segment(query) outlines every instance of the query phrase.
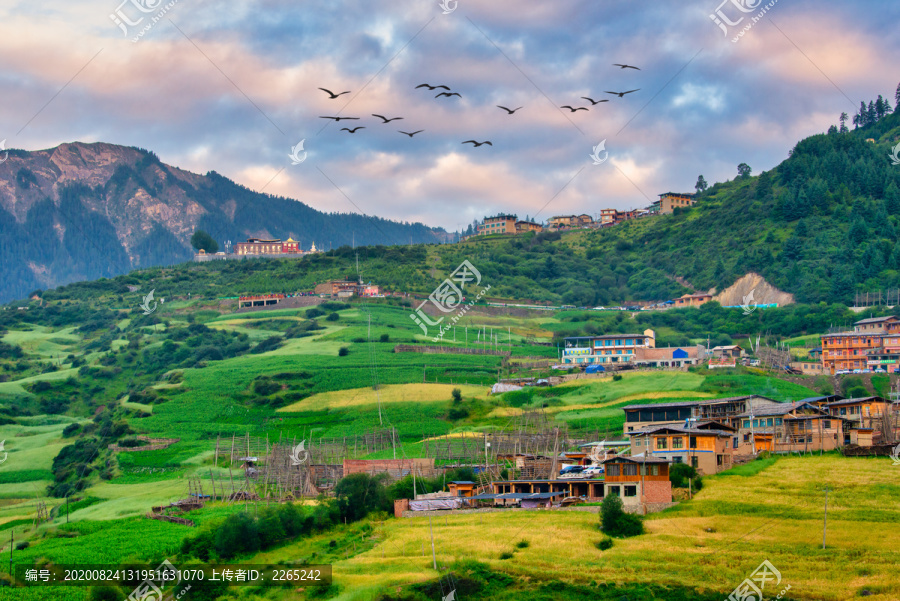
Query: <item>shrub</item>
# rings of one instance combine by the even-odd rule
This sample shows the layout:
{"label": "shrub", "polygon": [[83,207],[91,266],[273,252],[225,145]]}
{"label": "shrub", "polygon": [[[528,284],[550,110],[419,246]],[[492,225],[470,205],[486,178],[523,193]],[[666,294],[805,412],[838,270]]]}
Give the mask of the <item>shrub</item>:
{"label": "shrub", "polygon": [[340,317],[338,313],[334,312],[332,313],[331,313],[326,317],[326,321],[333,322],[339,321]]}
{"label": "shrub", "polygon": [[338,354],[340,357],[347,356],[349,353],[349,348],[345,346],[339,349]]}
{"label": "shrub", "polygon": [[613,541],[610,537],[606,537],[602,539],[597,543],[597,548],[602,551],[610,549],[613,545]]}
{"label": "shrub", "polygon": [[619,381],[623,379],[623,376],[620,374],[614,374],[612,377],[613,381]]}
{"label": "shrub", "polygon": [[462,398],[461,390],[458,388],[454,388],[452,391],[452,396],[454,403],[458,403],[461,402]]}
{"label": "shrub", "polygon": [[308,309],[305,314],[307,319],[313,319],[321,316],[326,314],[326,312],[316,307],[311,307],[313,308]]}
{"label": "shrub", "polygon": [[78,433],[81,427],[78,423],[72,423],[63,430],[62,435],[65,438],[70,438],[74,436]]}
{"label": "shrub", "polygon": [[214,548],[219,557],[226,559],[232,558],[240,554],[256,552],[260,549],[259,527],[255,520],[245,513],[237,513],[229,516],[215,534]]}
{"label": "shrub", "polygon": [[628,537],[642,534],[644,531],[641,517],[637,515],[625,513],[622,500],[618,495],[608,495],[601,504],[601,529],[605,534],[615,537]]}
{"label": "shrub", "polygon": [[504,560],[510,559],[514,556],[512,552],[504,552],[500,554],[499,559]]}
{"label": "shrub", "polygon": [[118,587],[106,585],[97,586],[91,587],[88,596],[88,601],[120,601],[125,598],[125,596]]}
{"label": "shrub", "polygon": [[379,339],[381,341],[379,342],[385,343],[390,341],[390,337],[389,334],[382,334]]}
{"label": "shrub", "polygon": [[29,541],[25,541],[18,543],[16,546],[16,550],[22,551],[23,550],[27,549],[30,545]]}
{"label": "shrub", "polygon": [[530,544],[528,540],[524,539],[515,544],[516,548],[521,549],[522,549],[526,548],[530,546]]}
{"label": "shrub", "polygon": [[373,511],[388,511],[392,509],[392,504],[384,484],[384,475],[372,476],[362,473],[358,473],[343,477],[334,488],[334,495],[339,501],[340,518],[345,518],[349,521],[358,521]]}
{"label": "shrub", "polygon": [[672,484],[673,488],[688,488],[690,480],[690,485],[695,491],[699,491],[702,487],[702,479],[697,473],[695,468],[687,464],[682,463],[672,465],[670,469],[669,477]]}

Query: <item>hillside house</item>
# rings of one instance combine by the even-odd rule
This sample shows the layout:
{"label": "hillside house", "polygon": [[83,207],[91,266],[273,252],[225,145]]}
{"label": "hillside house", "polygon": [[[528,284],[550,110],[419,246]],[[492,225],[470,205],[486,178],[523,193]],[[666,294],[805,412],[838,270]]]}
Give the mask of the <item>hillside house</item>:
{"label": "hillside house", "polygon": [[800,401],[792,403],[783,403],[772,406],[761,406],[737,416],[739,425],[737,434],[735,455],[755,455],[763,450],[776,453],[787,452],[827,451],[835,449],[843,444],[843,420],[832,416],[825,410],[810,402]]}
{"label": "hillside house", "polygon": [[509,215],[501,214],[491,217],[485,217],[482,223],[477,226],[477,235],[504,234],[516,234],[516,223],[517,219],[515,215]]}
{"label": "hillside house", "polygon": [[625,415],[624,433],[627,437],[629,433],[657,426],[674,425],[674,426],[712,421],[718,422],[737,429],[736,416],[753,409],[771,405],[780,405],[780,403],[766,397],[754,395],[665,403],[629,405],[623,408]]}
{"label": "hillside house", "polygon": [[894,316],[862,319],[854,323],[853,330],[822,335],[822,363],[826,372],[833,374],[837,371],[883,367],[892,373],[900,367],[900,321]]}
{"label": "hillside house", "polygon": [[577,337],[565,338],[562,353],[562,364],[606,364],[631,363],[637,349],[642,348],[655,347],[655,334],[653,330],[649,329],[640,334],[615,334],[599,336]]}
{"label": "hillside house", "polygon": [[475,495],[476,484],[471,481],[453,481],[448,484],[449,495],[455,497],[471,497]]}
{"label": "hillside house", "polygon": [[687,193],[677,193],[669,192],[660,195],[659,206],[659,214],[672,214],[675,208],[681,208],[693,206],[696,201],[695,195]]}
{"label": "hillside house", "polygon": [[516,221],[515,226],[515,230],[517,234],[521,233],[532,232],[540,233],[543,229],[542,225],[529,221]]}
{"label": "hillside house", "polygon": [[709,294],[703,293],[699,293],[695,294],[686,294],[672,301],[671,307],[677,308],[696,307],[711,301],[713,297]]}
{"label": "hillside house", "polygon": [[696,346],[655,348],[644,347],[636,348],[632,362],[637,366],[657,368],[678,368],[702,363],[706,356],[706,349],[701,345]]}
{"label": "hillside house", "polygon": [[725,358],[731,358],[740,359],[744,354],[744,350],[738,345],[728,345],[724,346],[716,346],[711,350],[711,354],[716,358],[722,359]]}
{"label": "hillside house", "polygon": [[632,442],[632,457],[649,456],[663,458],[674,464],[685,463],[697,469],[703,475],[714,474],[732,467],[732,458],[734,434],[734,428],[720,429],[691,427],[661,426],[634,432],[630,434]]}

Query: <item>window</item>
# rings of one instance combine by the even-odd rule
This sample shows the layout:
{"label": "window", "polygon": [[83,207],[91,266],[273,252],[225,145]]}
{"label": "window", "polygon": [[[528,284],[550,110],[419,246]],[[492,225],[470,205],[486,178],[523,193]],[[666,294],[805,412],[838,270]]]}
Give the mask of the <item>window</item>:
{"label": "window", "polygon": [[631,339],[626,339],[625,341],[625,345],[628,346],[632,346],[633,344],[633,340]]}
{"label": "window", "polygon": [[766,425],[769,427],[772,427],[773,425],[773,418],[768,418],[767,421]]}
{"label": "window", "polygon": [[720,454],[718,454],[717,457],[717,466],[721,466],[720,467],[724,465],[724,456]]}
{"label": "window", "polygon": [[678,437],[673,437],[672,442],[672,448],[675,449],[679,449],[683,448],[683,437],[677,436]]}
{"label": "window", "polygon": [[657,449],[667,449],[667,439],[664,437],[661,437],[657,438]]}
{"label": "window", "polygon": [[637,496],[637,487],[635,486],[625,486],[624,489],[624,496],[627,497],[633,497]]}
{"label": "window", "polygon": [[638,476],[638,466],[632,463],[628,463],[623,465],[623,476]]}
{"label": "window", "polygon": [[745,433],[743,442],[748,443],[750,442],[750,436],[752,436],[748,433]]}
{"label": "window", "polygon": [[633,431],[633,427],[628,427],[628,431],[630,432]]}
{"label": "window", "polygon": [[608,465],[605,473],[609,476],[620,476],[620,465],[616,464]]}
{"label": "window", "polygon": [[615,341],[615,345],[618,346],[623,346],[623,341],[622,339],[618,339],[616,340]]}
{"label": "window", "polygon": [[672,457],[672,461],[674,464],[678,464],[683,463],[683,458],[680,456],[674,456],[676,457]]}
{"label": "window", "polygon": [[842,416],[846,415],[846,408],[841,408],[840,411],[840,415]]}
{"label": "window", "polygon": [[608,494],[611,495],[620,496],[620,486],[612,486],[608,487]]}
{"label": "window", "polygon": [[750,427],[750,420],[743,420],[742,427],[746,429],[749,429]]}
{"label": "window", "polygon": [[737,449],[739,445],[739,441],[738,437],[733,437],[733,447],[731,448]]}
{"label": "window", "polygon": [[831,427],[831,420],[823,420],[823,428],[826,429],[830,429]]}
{"label": "window", "polygon": [[777,426],[781,426],[783,423],[783,419],[781,418],[775,418],[775,425]]}
{"label": "window", "polygon": [[699,463],[699,459],[696,455],[691,457],[691,466],[695,468],[697,468]]}

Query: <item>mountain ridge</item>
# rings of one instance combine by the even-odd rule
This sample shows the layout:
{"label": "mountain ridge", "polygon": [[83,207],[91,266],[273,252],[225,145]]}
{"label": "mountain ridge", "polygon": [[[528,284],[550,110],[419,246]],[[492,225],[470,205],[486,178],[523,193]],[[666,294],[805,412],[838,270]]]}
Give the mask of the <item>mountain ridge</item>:
{"label": "mountain ridge", "polygon": [[11,276],[0,282],[0,302],[20,297],[38,288],[48,288],[75,281],[125,274],[132,269],[178,263],[191,258],[190,235],[201,228],[221,243],[251,237],[292,238],[308,249],[316,241],[319,246],[349,244],[354,238],[358,244],[437,243],[446,241],[446,231],[419,223],[403,223],[364,215],[320,212],[297,200],[252,191],[210,170],[205,176],[162,163],[152,151],[102,142],[91,143],[73,142],[31,152],[11,148],[7,160],[0,164],[0,239],[0,261]]}

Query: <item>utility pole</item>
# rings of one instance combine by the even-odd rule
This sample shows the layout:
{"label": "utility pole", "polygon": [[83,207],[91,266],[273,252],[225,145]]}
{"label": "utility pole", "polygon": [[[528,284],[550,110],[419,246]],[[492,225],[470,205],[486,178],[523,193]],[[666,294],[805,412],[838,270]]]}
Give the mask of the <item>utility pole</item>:
{"label": "utility pole", "polygon": [[[433,569],[437,572],[436,557],[435,550],[433,533],[432,524],[432,518],[429,514],[429,527],[431,538],[431,543],[433,558]],[[11,559],[10,562],[11,565]]]}
{"label": "utility pole", "polygon": [[832,489],[826,485],[825,489],[825,509],[823,527],[823,550],[826,549],[827,522],[827,508],[828,494]]}

